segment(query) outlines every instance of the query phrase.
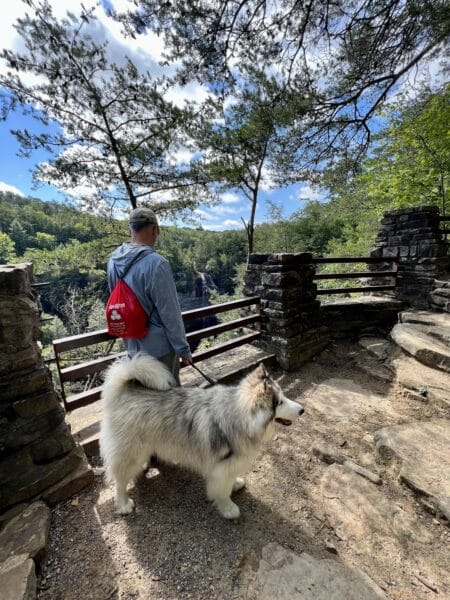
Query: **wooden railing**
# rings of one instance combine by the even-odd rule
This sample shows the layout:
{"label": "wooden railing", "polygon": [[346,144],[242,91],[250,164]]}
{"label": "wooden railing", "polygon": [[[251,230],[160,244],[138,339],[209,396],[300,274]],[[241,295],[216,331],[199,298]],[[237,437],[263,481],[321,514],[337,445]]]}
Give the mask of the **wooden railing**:
{"label": "wooden railing", "polygon": [[[99,399],[103,388],[99,385],[92,387],[92,381],[114,361],[121,356],[125,356],[127,352],[112,352],[116,339],[105,329],[92,332],[54,340],[53,345],[55,360],[60,381],[63,400],[66,410],[73,410],[90,404]],[[260,306],[260,298],[255,296],[234,301],[182,312],[184,322],[255,305],[255,312],[244,317],[188,333],[186,337],[189,342],[216,336],[222,333],[242,328],[261,321]],[[234,338],[230,340],[207,349],[193,354],[194,363],[256,340],[260,335],[260,331],[255,331]],[[65,353],[107,342],[103,355],[80,363],[65,365]],[[78,381],[87,377],[93,377],[84,390],[70,395],[66,395],[65,384]]]}
{"label": "wooden railing", "polygon": [[360,292],[377,292],[391,290],[395,289],[398,264],[398,258],[394,257],[332,257],[328,258],[314,258],[313,261],[316,265],[331,264],[359,263],[374,264],[389,263],[392,265],[390,270],[332,273],[317,273],[314,277],[314,281],[327,280],[351,279],[368,278],[384,278],[389,277],[393,279],[393,283],[386,285],[376,285],[334,288],[318,288],[317,295],[329,295]]}

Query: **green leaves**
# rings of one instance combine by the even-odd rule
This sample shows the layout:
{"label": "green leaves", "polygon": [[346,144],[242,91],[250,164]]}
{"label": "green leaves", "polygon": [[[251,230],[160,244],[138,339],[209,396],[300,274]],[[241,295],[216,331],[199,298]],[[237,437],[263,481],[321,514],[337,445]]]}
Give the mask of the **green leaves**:
{"label": "green leaves", "polygon": [[[81,194],[84,208],[107,211],[122,206],[135,206],[142,198],[151,204],[153,194],[188,185],[188,171],[169,159],[182,145],[181,130],[189,113],[166,100],[161,82],[144,73],[128,58],[118,63],[111,59],[108,42],[95,41],[102,26],[96,19],[94,10],[82,10],[81,15],[69,14],[63,19],[57,19],[47,1],[26,3],[34,11],[19,20],[16,28],[24,43],[24,52],[3,51],[1,55],[11,70],[0,78],[0,86],[5,90],[0,95],[3,116],[11,109],[28,104],[35,119],[42,125],[44,132],[34,133],[26,130],[14,132],[25,154],[38,149],[52,151],[55,157],[38,166],[34,174],[35,181],[50,183],[71,194]],[[197,206],[196,195],[184,199],[183,210]],[[176,213],[177,205],[170,206],[170,198],[166,200],[167,212]],[[54,127],[45,130],[50,123]],[[55,123],[59,128],[55,134]]]}
{"label": "green leaves", "polygon": [[380,210],[384,207],[392,208],[422,204],[438,204],[444,214],[448,208],[448,192],[450,165],[448,126],[450,119],[450,86],[446,85],[440,93],[426,93],[407,107],[394,106],[389,114],[392,123],[377,135],[377,145],[372,156],[365,162],[363,171],[356,181],[360,189],[364,189],[369,198],[380,205]]}

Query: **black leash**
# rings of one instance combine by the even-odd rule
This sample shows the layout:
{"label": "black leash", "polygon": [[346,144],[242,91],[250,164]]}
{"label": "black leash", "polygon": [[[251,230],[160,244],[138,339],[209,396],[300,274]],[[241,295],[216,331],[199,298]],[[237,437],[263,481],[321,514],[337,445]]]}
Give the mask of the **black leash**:
{"label": "black leash", "polygon": [[190,366],[192,367],[202,375],[210,385],[214,385],[217,384],[217,381],[212,378],[205,373],[193,363],[191,363]]}

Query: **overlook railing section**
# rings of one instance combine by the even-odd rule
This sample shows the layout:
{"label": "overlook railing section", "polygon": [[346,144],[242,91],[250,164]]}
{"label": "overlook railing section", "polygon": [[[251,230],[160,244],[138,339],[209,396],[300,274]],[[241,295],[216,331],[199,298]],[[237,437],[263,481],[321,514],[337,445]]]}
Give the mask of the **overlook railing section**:
{"label": "overlook railing section", "polygon": [[[53,341],[53,346],[56,364],[61,386],[61,392],[65,408],[70,411],[91,404],[99,399],[102,391],[102,385],[97,385],[98,375],[117,359],[126,355],[125,351],[114,351],[114,346],[121,341],[109,335],[108,331],[106,329],[59,339]],[[182,312],[184,323],[206,317],[247,307],[254,306],[255,310],[251,314],[209,327],[196,330],[187,334],[188,343],[213,337],[225,332],[240,330],[261,321],[260,306],[260,297],[252,296],[243,299]],[[195,363],[256,340],[260,335],[260,331],[254,331],[250,333],[241,333],[232,339],[193,354],[193,362]],[[75,359],[69,354],[75,350],[86,349],[102,344],[99,356],[80,362],[79,357]],[[83,391],[68,394],[65,386],[74,382],[83,382]]]}
{"label": "overlook railing section", "polygon": [[357,271],[352,271],[336,273],[327,273],[319,272],[315,274],[314,281],[333,280],[364,279],[391,278],[391,283],[387,284],[346,287],[326,288],[317,288],[317,295],[327,295],[342,294],[362,292],[378,292],[392,290],[396,288],[396,282],[398,266],[398,258],[394,257],[331,257],[323,258],[313,258],[313,263],[317,265],[343,264],[350,263],[381,264],[391,265],[391,269],[379,270]]}

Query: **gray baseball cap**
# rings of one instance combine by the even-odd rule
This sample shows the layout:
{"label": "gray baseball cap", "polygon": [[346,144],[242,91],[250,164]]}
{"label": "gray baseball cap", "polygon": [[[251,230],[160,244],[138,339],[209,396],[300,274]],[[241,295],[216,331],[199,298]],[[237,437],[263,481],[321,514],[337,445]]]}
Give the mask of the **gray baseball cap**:
{"label": "gray baseball cap", "polygon": [[129,218],[129,224],[153,224],[158,225],[158,221],[155,213],[150,208],[144,207],[140,207],[131,211]]}

